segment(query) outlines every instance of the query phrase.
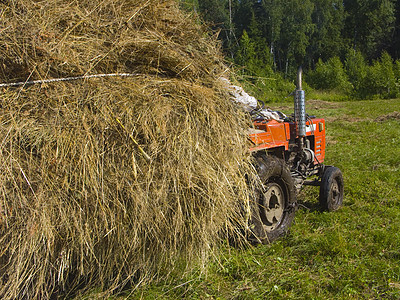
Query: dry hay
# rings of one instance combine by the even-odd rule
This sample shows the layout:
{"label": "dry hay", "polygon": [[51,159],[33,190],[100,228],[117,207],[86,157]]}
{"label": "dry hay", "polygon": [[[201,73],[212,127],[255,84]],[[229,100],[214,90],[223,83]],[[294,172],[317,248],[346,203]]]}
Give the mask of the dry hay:
{"label": "dry hay", "polygon": [[240,210],[249,198],[244,174],[249,171],[245,116],[234,106],[217,79],[225,72],[215,40],[204,33],[199,25],[181,12],[173,0],[36,1],[26,0],[7,0],[0,3],[0,82],[10,82],[90,74],[123,72],[146,74],[127,78],[104,78],[2,89],[0,107],[0,277],[0,297],[4,299],[27,298],[47,298],[79,289],[96,287],[106,292],[118,291],[125,285],[143,283],[155,276],[165,275],[182,261],[189,265],[194,262],[204,262],[210,249],[243,222]]}

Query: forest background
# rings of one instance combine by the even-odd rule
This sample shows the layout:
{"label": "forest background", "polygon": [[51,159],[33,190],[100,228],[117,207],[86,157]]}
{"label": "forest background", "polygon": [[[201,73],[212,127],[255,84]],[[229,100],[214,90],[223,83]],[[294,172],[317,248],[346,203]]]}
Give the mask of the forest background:
{"label": "forest background", "polygon": [[312,93],[317,93],[319,98],[324,100],[383,99],[400,97],[400,0],[349,0],[345,1],[315,0],[181,0],[182,6],[197,15],[211,27],[220,39],[225,56],[236,70],[237,79],[259,99],[268,102],[281,99],[293,90],[293,80],[298,67],[302,66],[305,73],[306,88]]}

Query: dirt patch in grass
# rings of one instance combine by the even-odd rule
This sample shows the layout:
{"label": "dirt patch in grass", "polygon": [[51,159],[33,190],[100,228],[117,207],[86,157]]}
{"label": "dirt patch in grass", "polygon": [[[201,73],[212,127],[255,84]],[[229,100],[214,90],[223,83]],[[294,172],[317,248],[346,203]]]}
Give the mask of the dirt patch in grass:
{"label": "dirt patch in grass", "polygon": [[359,118],[347,116],[337,116],[333,117],[326,117],[324,118],[327,123],[331,123],[336,121],[352,123],[363,121],[367,120],[365,119]]}
{"label": "dirt patch in grass", "polygon": [[383,122],[389,120],[400,120],[400,112],[395,111],[393,112],[385,115],[379,116],[379,117],[374,120],[378,122]]}
{"label": "dirt patch in grass", "polygon": [[309,99],[311,100],[306,100],[306,102],[307,108],[312,109],[319,110],[317,109],[332,108],[338,108],[342,106],[340,104],[335,102],[330,102],[321,100],[313,99]]}

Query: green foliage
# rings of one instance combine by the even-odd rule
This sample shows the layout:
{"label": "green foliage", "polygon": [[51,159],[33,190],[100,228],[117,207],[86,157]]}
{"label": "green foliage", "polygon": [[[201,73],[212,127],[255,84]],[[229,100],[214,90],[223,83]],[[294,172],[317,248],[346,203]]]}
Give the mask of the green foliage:
{"label": "green foliage", "polygon": [[399,81],[400,79],[400,60],[396,60],[394,67],[395,78],[396,77]]}
{"label": "green foliage", "polygon": [[250,76],[246,70],[242,70],[242,75],[238,75],[237,79],[246,92],[260,100],[264,101],[266,103],[279,102],[283,101],[287,98],[289,102],[292,101],[292,98],[287,96],[295,89],[294,83],[285,79],[278,73],[274,73],[269,77]]}
{"label": "green foliage", "polygon": [[398,62],[394,63],[390,55],[386,52],[383,53],[380,59],[373,61],[372,65],[367,64],[362,54],[358,51],[349,51],[346,61],[346,71],[353,86],[353,96],[363,99],[370,98],[393,98],[398,96],[400,92],[400,88],[399,84],[400,74],[398,70]]}
{"label": "green foliage", "polygon": [[374,60],[371,65],[368,65],[364,57],[360,51],[349,50],[347,54],[344,67],[338,57],[329,58],[327,62],[319,60],[315,69],[307,74],[306,80],[314,89],[329,91],[334,91],[339,94],[351,96],[357,99],[361,99],[384,98],[382,99],[394,98],[400,95],[400,87],[399,83],[400,77],[400,62],[394,63],[390,55],[386,52],[383,53],[380,59]]}
{"label": "green foliage", "polygon": [[347,53],[345,64],[346,70],[349,80],[353,87],[353,94],[359,96],[357,97],[365,98],[367,94],[367,85],[368,83],[367,78],[368,70],[368,66],[364,57],[361,52],[352,50]]}
{"label": "green foliage", "polygon": [[279,42],[281,38],[281,30],[283,22],[283,16],[286,11],[283,4],[281,0],[266,0],[261,2],[262,6],[261,5],[260,11],[261,11],[259,20],[260,26],[263,30],[263,34],[267,41],[270,48],[270,52],[272,53],[274,64],[275,69],[280,69],[280,65],[281,65],[279,57],[280,47]]}
{"label": "green foliage", "polygon": [[368,78],[370,95],[375,96],[375,95],[381,98],[393,98],[397,96],[400,91],[398,86],[396,86],[396,80],[394,68],[392,59],[388,53],[384,52],[382,56],[379,60],[375,60],[369,68]]}
{"label": "green foliage", "polygon": [[388,49],[389,53],[395,58],[400,58],[400,9],[400,0],[396,0],[395,8],[396,10],[395,14],[396,18],[395,27],[393,32],[392,41]]}
{"label": "green foliage", "polygon": [[317,58],[320,58],[325,61],[332,57],[341,55],[345,46],[345,42],[342,37],[342,33],[344,28],[346,15],[344,6],[338,4],[338,2],[334,0],[321,0],[317,1],[314,1],[315,8],[312,14],[312,21],[315,25],[315,29],[310,41],[310,46],[308,47],[306,59],[306,66],[310,67],[314,67],[314,63]]}
{"label": "green foliage", "polygon": [[[250,83],[254,85],[258,95],[264,97],[271,92],[280,93],[286,84],[282,78],[294,78],[299,65],[303,66],[308,75],[307,79],[313,88],[338,92],[342,97],[349,96],[359,99],[396,97],[399,93],[400,75],[390,57],[399,59],[400,23],[400,0],[347,0],[343,1],[325,0],[290,0],[286,1],[270,0],[179,0],[188,7],[193,7],[214,30],[218,30],[225,52],[234,63],[242,67],[240,75],[252,78]],[[254,79],[259,77],[275,79],[265,84]]]}
{"label": "green foliage", "polygon": [[394,72],[396,80],[395,84],[396,84],[397,89],[399,89],[400,91],[400,60],[396,60],[394,67]]}
{"label": "green foliage", "polygon": [[254,43],[251,41],[248,35],[246,30],[244,30],[241,38],[239,47],[237,51],[236,58],[237,63],[241,65],[247,65],[249,69],[250,68],[254,65],[254,60],[256,56]]}
{"label": "green foliage", "polygon": [[250,38],[246,31],[244,31],[240,41],[239,47],[236,56],[236,63],[243,66],[246,66],[246,73],[253,76],[262,77],[267,77],[273,75],[272,65],[270,56],[268,52],[262,49],[257,49],[258,44],[256,43],[255,39]]}
{"label": "green foliage", "polygon": [[199,6],[198,0],[179,0],[180,5],[184,10],[189,11],[196,11],[198,10]]}
{"label": "green foliage", "polygon": [[235,58],[236,64],[240,66],[246,66],[239,69],[236,73],[239,75],[241,83],[247,92],[251,94],[257,98],[266,102],[270,102],[279,101],[293,91],[294,87],[293,83],[289,82],[278,73],[273,71],[273,61],[270,53],[268,47],[264,47],[266,44],[265,40],[259,34],[255,19],[253,14],[249,29],[250,30],[249,34],[244,29]]}
{"label": "green foliage", "polygon": [[[223,46],[230,59],[243,66],[250,76],[271,76],[271,70],[283,73],[285,78],[293,78],[300,64],[307,70],[313,70],[320,59],[324,62],[339,57],[349,71],[349,80],[354,89],[351,94],[358,98],[379,97],[392,97],[397,94],[393,88],[393,78],[387,78],[391,81],[386,87],[379,81],[384,78],[381,67],[384,61],[375,62],[372,69],[366,68],[360,71],[353,68],[364,68],[361,55],[370,63],[380,57],[385,50],[395,59],[399,59],[400,13],[400,2],[393,0],[347,0],[343,1],[325,0],[291,0],[287,1],[269,0],[179,0],[199,11],[204,20],[220,32],[219,36],[223,41]],[[331,84],[342,89],[348,89],[347,84],[322,82],[318,84],[313,85],[332,88]],[[346,54],[347,49],[352,49],[353,54]],[[377,84],[368,81],[378,79]],[[251,41],[250,48],[244,49]],[[250,53],[255,57],[250,59]]]}
{"label": "green foliage", "polygon": [[282,21],[280,28],[279,36],[276,32],[277,39],[278,38],[275,44],[275,58],[279,70],[290,77],[294,76],[299,65],[303,64],[306,54],[306,50],[310,42],[310,37],[314,30],[314,25],[312,21],[311,15],[314,9],[314,5],[311,0],[290,0],[280,4],[284,8],[277,11],[281,13]]}
{"label": "green foliage", "polygon": [[203,19],[217,27],[221,28],[226,24],[229,22],[228,12],[226,9],[226,5],[227,1],[213,0],[200,0],[202,1],[198,1],[199,9]]}
{"label": "green foliage", "polygon": [[350,44],[348,45],[360,51],[370,59],[378,57],[383,49],[385,49],[391,42],[392,35],[396,18],[395,12],[396,13],[393,0],[345,0],[343,3],[347,13],[345,29],[343,33],[343,38],[348,40]]}
{"label": "green foliage", "polygon": [[317,64],[315,70],[309,73],[307,77],[307,82],[314,88],[319,89],[332,90],[336,90],[346,92],[349,90],[350,86],[347,75],[345,71],[342,63],[339,58],[336,56],[331,58],[325,63],[320,59]]}

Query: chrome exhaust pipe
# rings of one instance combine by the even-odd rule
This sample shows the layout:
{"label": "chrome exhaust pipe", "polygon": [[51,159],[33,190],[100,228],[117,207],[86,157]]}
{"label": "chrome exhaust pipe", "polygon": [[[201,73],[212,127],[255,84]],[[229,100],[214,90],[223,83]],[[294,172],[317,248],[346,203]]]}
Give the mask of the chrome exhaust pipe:
{"label": "chrome exhaust pipe", "polygon": [[297,136],[301,139],[299,140],[303,140],[302,138],[306,136],[306,123],[305,100],[305,93],[302,89],[302,69],[300,66],[297,73],[296,92],[295,90],[294,103],[294,114],[297,131]]}

